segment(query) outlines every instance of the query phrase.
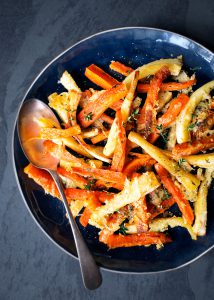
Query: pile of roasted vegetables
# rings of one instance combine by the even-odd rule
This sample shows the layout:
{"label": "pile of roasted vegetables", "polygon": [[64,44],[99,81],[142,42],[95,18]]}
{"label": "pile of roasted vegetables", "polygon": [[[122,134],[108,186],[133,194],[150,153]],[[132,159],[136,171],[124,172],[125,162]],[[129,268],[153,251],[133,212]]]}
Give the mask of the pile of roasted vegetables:
{"label": "pile of roasted vegetables", "polygon": [[[66,90],[60,94],[54,93],[48,97],[49,105],[57,114],[62,121],[61,128],[46,118],[37,120],[41,129],[39,138],[44,139],[45,150],[61,160],[57,171],[63,181],[67,198],[74,217],[80,216],[79,220],[83,227],[90,225],[100,228],[99,239],[110,248],[155,245],[159,248],[164,244],[172,241],[167,231],[169,227],[181,226],[185,228],[193,239],[206,234],[207,212],[207,194],[212,181],[214,166],[214,154],[210,150],[214,148],[214,132],[212,128],[214,124],[214,99],[211,92],[214,87],[214,80],[193,91],[196,83],[195,73],[190,76],[182,69],[182,57],[153,61],[134,70],[117,61],[112,61],[109,67],[113,77],[94,64],[86,68],[84,75],[98,87],[82,91],[67,70],[61,75],[60,82]],[[48,173],[29,164],[24,171],[48,193],[60,199],[56,185]],[[114,78],[118,72],[125,79],[121,82]],[[178,207],[176,215],[169,210],[174,204]]]}

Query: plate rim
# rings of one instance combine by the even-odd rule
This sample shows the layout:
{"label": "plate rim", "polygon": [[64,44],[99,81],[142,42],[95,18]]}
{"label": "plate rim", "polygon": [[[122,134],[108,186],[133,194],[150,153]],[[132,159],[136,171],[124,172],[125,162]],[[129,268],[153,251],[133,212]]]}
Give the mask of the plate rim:
{"label": "plate rim", "polygon": [[[12,135],[12,139],[11,148],[13,172],[15,176],[16,182],[23,201],[32,218],[37,225],[40,229],[48,238],[54,244],[65,253],[72,257],[77,261],[80,259],[75,254],[71,253],[53,239],[39,223],[28,205],[22,190],[19,180],[18,174],[16,168],[14,152],[15,134],[17,125],[17,121],[20,110],[27,95],[35,83],[50,65],[67,52],[76,46],[94,37],[111,32],[119,31],[124,30],[133,30],[138,29],[158,31],[164,33],[169,33],[183,38],[192,42],[207,51],[214,56],[214,52],[200,43],[184,35],[168,30],[153,27],[139,26],[130,26],[126,27],[121,27],[100,31],[96,33],[86,37],[73,44],[60,53],[56,56],[47,64],[43,68],[33,80],[27,89],[27,90],[22,98],[19,106],[16,112],[15,120],[13,124]],[[214,244],[194,258],[178,266],[163,270],[155,271],[131,271],[115,270],[105,266],[100,266],[99,262],[95,262],[98,264],[101,270],[104,270],[109,272],[123,274],[146,275],[157,274],[175,271],[182,268],[187,266],[199,259],[210,251],[214,248]],[[95,259],[96,260],[96,255],[94,255]]]}

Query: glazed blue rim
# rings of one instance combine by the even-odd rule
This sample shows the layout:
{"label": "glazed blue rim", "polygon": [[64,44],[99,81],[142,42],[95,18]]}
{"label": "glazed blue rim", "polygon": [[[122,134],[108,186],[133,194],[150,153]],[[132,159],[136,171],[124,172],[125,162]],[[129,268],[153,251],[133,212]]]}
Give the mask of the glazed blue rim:
{"label": "glazed blue rim", "polygon": [[[39,223],[30,208],[27,203],[20,184],[16,167],[14,152],[14,141],[18,117],[20,110],[27,95],[33,86],[39,78],[48,68],[53,63],[64,54],[69,51],[76,46],[92,38],[106,33],[124,30],[131,30],[138,29],[151,30],[160,32],[165,33],[170,33],[178,37],[180,37],[192,42],[202,48],[208,52],[212,55],[214,55],[214,53],[210,50],[201,44],[192,39],[180,34],[167,30],[157,28],[149,27],[134,26],[132,27],[124,27],[111,29],[99,32],[89,36],[79,41],[68,48],[62,52],[49,62],[40,72],[35,78],[27,90],[21,101],[20,105],[17,112],[13,128],[12,141],[12,148],[11,146],[12,154],[12,163],[15,176],[18,187],[23,200],[32,218],[33,218],[37,225],[50,240],[59,248],[77,260],[79,258],[74,254],[70,252],[53,239]],[[214,248],[214,244],[194,258],[178,266],[171,268],[163,270],[153,271],[124,271],[112,269],[104,266],[100,266],[100,269],[115,273],[126,274],[134,274],[136,275],[165,273],[166,272],[175,271],[179,269],[189,265],[200,258]]]}

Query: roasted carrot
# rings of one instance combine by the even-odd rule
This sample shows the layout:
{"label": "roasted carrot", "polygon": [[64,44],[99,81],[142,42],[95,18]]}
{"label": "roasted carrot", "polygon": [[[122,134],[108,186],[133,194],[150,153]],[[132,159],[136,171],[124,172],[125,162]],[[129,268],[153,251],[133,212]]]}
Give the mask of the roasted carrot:
{"label": "roasted carrot", "polygon": [[[47,171],[37,168],[31,164],[30,164],[26,167],[25,167],[24,171],[28,176],[28,177],[32,179],[45,190],[45,192],[51,195],[60,199],[60,196],[58,190],[54,181],[51,176]],[[114,194],[103,191],[104,192],[96,191],[92,191],[84,190],[73,188],[68,188],[64,190],[69,203],[73,200],[83,200],[87,202],[91,201],[95,201],[96,197],[100,202],[103,202],[111,200],[114,196]]]}
{"label": "roasted carrot", "polygon": [[88,168],[81,168],[75,167],[70,171],[73,173],[80,174],[78,175],[90,177],[97,179],[100,179],[104,181],[111,182],[115,182],[115,183],[119,182],[123,185],[126,178],[126,177],[123,173],[119,172],[115,172],[111,170],[101,169],[86,167]]}
{"label": "roasted carrot", "polygon": [[174,198],[179,208],[182,213],[184,220],[190,225],[192,225],[194,218],[194,214],[192,209],[188,201],[185,197],[182,192],[173,182],[167,170],[163,168],[160,164],[156,164],[155,167],[156,170],[164,186]]}
{"label": "roasted carrot", "polygon": [[126,85],[122,83],[117,85],[106,91],[99,96],[97,100],[88,103],[82,110],[78,115],[78,119],[81,125],[85,128],[89,126],[103,114],[103,112],[113,104],[122,98],[127,94],[127,90]]}
{"label": "roasted carrot", "polygon": [[88,224],[88,222],[92,213],[91,209],[87,207],[86,207],[83,212],[81,216],[80,217],[79,221],[83,227],[86,227]]}
{"label": "roasted carrot", "polygon": [[116,114],[116,121],[118,136],[117,135],[116,145],[112,160],[111,170],[118,172],[121,172],[123,169],[125,161],[126,153],[126,131],[123,125],[122,114],[120,110],[118,110]]}
{"label": "roasted carrot", "polygon": [[116,79],[112,77],[100,68],[94,64],[91,64],[90,66],[86,68],[85,72],[85,76],[94,83],[103,88],[104,89],[109,89],[113,87],[115,85],[120,83],[116,80]]}
{"label": "roasted carrot", "polygon": [[113,123],[114,119],[104,113],[103,113],[100,118],[101,120],[111,125]]}
{"label": "roasted carrot", "polygon": [[124,235],[117,234],[113,234],[110,232],[106,230],[102,230],[99,237],[99,241],[103,242],[104,243],[111,249],[122,247],[126,247],[141,246],[150,245],[154,244],[161,245],[165,243],[171,242],[171,238],[167,236],[163,233],[151,232],[146,232],[139,234],[133,234],[124,236]]}
{"label": "roasted carrot", "polygon": [[166,128],[170,125],[172,124],[172,122],[176,120],[176,118],[179,114],[183,108],[189,100],[189,98],[187,95],[183,94],[179,94],[177,98],[174,98],[171,102],[169,107],[165,113],[157,120],[157,125],[153,132],[151,133],[149,137],[149,141],[150,143],[154,143],[157,139],[159,136],[161,131]]}
{"label": "roasted carrot", "polygon": [[162,124],[163,127],[167,127],[168,126],[174,121],[176,117],[189,100],[189,98],[187,95],[183,94],[179,94],[178,97],[172,100],[169,107],[165,113],[159,118],[157,123],[158,125]]}
{"label": "roasted carrot", "polygon": [[144,105],[140,111],[140,115],[138,118],[138,125],[137,127],[138,131],[142,132],[143,136],[147,138],[151,132],[155,129],[156,125],[156,109],[159,91],[163,80],[167,78],[170,74],[168,67],[164,66],[155,74],[150,83],[149,89],[147,95],[146,101],[145,101]]}
{"label": "roasted carrot", "polygon": [[[196,83],[196,79],[195,79],[180,83],[176,82],[172,82],[162,83],[160,87],[160,91],[177,91],[188,88]],[[150,85],[150,84],[139,83],[137,87],[137,91],[140,93],[147,93],[149,89]]]}
{"label": "roasted carrot", "polygon": [[150,219],[154,219],[157,216],[163,213],[167,210],[175,203],[175,199],[172,197],[171,197],[168,199],[163,200],[159,206],[154,206],[156,205],[150,204],[148,207],[148,211],[150,214]]}
{"label": "roasted carrot", "polygon": [[123,101],[122,99],[121,99],[117,101],[110,106],[110,108],[116,111],[120,109],[121,109],[121,108]]}
{"label": "roasted carrot", "polygon": [[97,179],[96,186],[97,188],[101,189],[105,188],[103,189],[108,189],[113,188],[117,189],[121,191],[124,187],[124,182],[120,183],[122,182],[110,182],[106,180],[102,179],[104,180],[99,179],[98,181]]}
{"label": "roasted carrot", "polygon": [[173,155],[178,156],[188,156],[192,154],[196,154],[202,151],[214,148],[214,135],[209,136],[205,137],[204,137],[194,141],[192,143],[188,142],[182,143],[183,144],[178,144],[174,147],[172,151]]}
{"label": "roasted carrot", "polygon": [[46,140],[43,144],[44,144],[45,150],[55,157],[59,158],[57,159],[65,160],[65,161],[73,163],[76,166],[84,167],[88,167],[88,164],[85,163],[84,160],[77,157],[76,157],[66,150],[63,146],[55,144],[54,142]]}
{"label": "roasted carrot", "polygon": [[57,168],[57,173],[62,176],[68,178],[73,181],[76,185],[78,187],[82,189],[85,189],[85,187],[88,183],[88,181],[84,178],[81,176],[77,174],[66,171],[64,168],[60,167]]}
{"label": "roasted carrot", "polygon": [[87,207],[87,203],[91,202],[89,201],[93,201],[99,196],[96,193],[96,191],[83,190],[74,188],[69,188],[65,189],[65,194],[68,200],[68,202],[71,202],[73,200],[81,200],[85,201]]}
{"label": "roasted carrot", "polygon": [[88,224],[88,222],[92,213],[97,207],[101,206],[101,202],[95,197],[93,198],[91,198],[88,202],[87,206],[84,210],[79,220],[82,225],[82,226],[86,227]]}
{"label": "roasted carrot", "polygon": [[126,165],[122,173],[128,177],[130,177],[134,171],[135,172],[138,169],[142,167],[154,165],[156,161],[150,157],[150,156],[146,154],[142,154],[141,158],[136,158],[134,159]]}
{"label": "roasted carrot", "polygon": [[109,67],[111,67],[109,68],[125,76],[127,76],[133,71],[135,71],[132,68],[125,65],[117,61],[112,61]]}
{"label": "roasted carrot", "polygon": [[109,132],[110,131],[104,131],[106,132],[102,132],[97,135],[91,139],[91,141],[94,145],[95,144],[104,140],[108,138]]}
{"label": "roasted carrot", "polygon": [[27,167],[25,167],[24,171],[28,176],[28,177],[32,179],[45,190],[45,192],[53,196],[54,197],[60,198],[60,196],[56,185],[50,174],[47,171],[37,168],[30,163]]}
{"label": "roasted carrot", "polygon": [[107,202],[113,199],[115,195],[114,193],[110,193],[106,191],[96,191],[96,194],[100,202],[103,203]]}

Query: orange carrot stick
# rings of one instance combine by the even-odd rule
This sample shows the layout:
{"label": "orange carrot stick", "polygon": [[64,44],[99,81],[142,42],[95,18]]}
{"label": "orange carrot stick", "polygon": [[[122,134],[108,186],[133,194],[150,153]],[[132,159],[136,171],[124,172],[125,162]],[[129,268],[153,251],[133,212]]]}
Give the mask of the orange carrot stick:
{"label": "orange carrot stick", "polygon": [[102,141],[107,139],[110,131],[104,131],[106,132],[102,132],[95,136],[96,137],[91,138],[91,142],[94,144],[95,144]]}
{"label": "orange carrot stick", "polygon": [[87,104],[78,115],[78,119],[81,125],[85,128],[89,126],[103,114],[103,112],[113,104],[122,98],[127,94],[127,89],[125,85],[126,84],[120,84],[118,85],[113,87],[102,94],[94,101]]}
{"label": "orange carrot stick", "polygon": [[96,182],[96,187],[100,189],[105,189],[114,188],[120,190],[120,191],[123,190],[124,186],[124,182],[120,183],[122,182],[110,182],[106,180],[103,179],[102,181],[101,179]]}
{"label": "orange carrot stick", "polygon": [[32,179],[45,190],[46,193],[51,195],[54,197],[60,198],[60,196],[56,185],[50,174],[47,171],[37,168],[30,163],[27,167],[24,168],[24,172],[28,175],[28,177]]}
{"label": "orange carrot stick", "polygon": [[116,111],[120,109],[123,102],[123,100],[121,99],[111,105],[110,108]]}
{"label": "orange carrot stick", "polygon": [[74,173],[71,173],[67,171],[63,168],[62,167],[58,167],[57,169],[57,173],[62,176],[70,179],[76,184],[76,186],[82,189],[85,189],[85,187],[88,183],[88,181],[86,179],[79,175]]}
{"label": "orange carrot stick", "polygon": [[[181,83],[175,82],[162,83],[160,89],[160,91],[177,91],[188,88],[196,83],[196,79],[192,79],[194,80],[191,80],[184,82]],[[139,83],[137,87],[137,91],[140,93],[147,93],[149,89],[150,85],[150,84]]]}
{"label": "orange carrot stick", "polygon": [[114,119],[104,113],[103,113],[100,118],[101,120],[111,125],[113,123]]}
{"label": "orange carrot stick", "polygon": [[187,103],[189,101],[189,97],[187,95],[183,94],[179,94],[178,97],[172,100],[169,107],[165,113],[159,118],[157,123],[158,125],[162,124],[163,127],[166,127],[170,125],[175,119],[182,109]]}
{"label": "orange carrot stick", "polygon": [[43,144],[44,144],[45,150],[52,154],[53,156],[58,158],[59,159],[64,160],[68,162],[72,162],[75,166],[85,167],[89,166],[83,160],[73,155],[62,146],[60,146],[56,144],[51,141],[46,140]]}
{"label": "orange carrot stick", "polygon": [[154,143],[160,135],[159,136],[160,131],[161,131],[170,125],[176,118],[189,100],[189,98],[187,95],[183,94],[179,94],[178,97],[172,100],[169,107],[165,113],[157,120],[157,125],[162,127],[161,128],[159,131],[156,126],[155,130],[150,134],[149,138],[149,142],[151,143]]}
{"label": "orange carrot stick", "polygon": [[87,206],[84,210],[79,220],[82,225],[82,226],[86,227],[87,226],[92,213],[97,207],[101,206],[101,202],[95,197],[96,198],[91,198],[88,202]]}
{"label": "orange carrot stick", "polygon": [[150,156],[146,154],[142,154],[142,157],[140,158],[136,158],[134,159],[126,165],[122,173],[128,177],[130,177],[132,174],[134,172],[141,167],[148,166],[152,166],[156,161],[150,157]]}
{"label": "orange carrot stick", "polygon": [[214,148],[214,135],[209,136],[205,137],[204,137],[200,139],[196,140],[191,143],[187,142],[181,144],[177,144],[173,149],[172,151],[173,155],[178,156],[187,156],[192,154],[196,154],[202,151]]}
{"label": "orange carrot stick", "polygon": [[123,247],[144,246],[154,244],[163,245],[161,244],[171,242],[171,238],[167,236],[163,233],[151,232],[146,232],[139,234],[134,234],[123,236],[125,235],[116,234],[112,234],[111,232],[104,230],[102,230],[99,237],[99,241],[100,241],[106,244],[110,249],[122,247]]}
{"label": "orange carrot stick", "polygon": [[125,65],[117,61],[112,61],[109,67],[111,67],[109,68],[125,76],[128,76],[133,70],[132,68]]}
{"label": "orange carrot stick", "polygon": [[[28,177],[32,179],[45,190],[45,192],[51,195],[60,199],[60,196],[58,190],[54,181],[51,176],[47,171],[37,168],[31,164],[30,164],[26,167],[25,167],[24,171],[28,176]],[[97,197],[100,202],[105,203],[103,202],[109,201],[113,198],[115,194],[106,192],[104,191],[92,191],[84,190],[73,188],[68,188],[64,190],[69,203],[73,200],[83,200],[89,202],[90,200],[94,202]]]}
{"label": "orange carrot stick", "polygon": [[86,68],[85,72],[85,76],[94,83],[103,88],[104,89],[109,89],[113,87],[115,85],[119,83],[116,79],[112,77],[100,68],[94,64],[91,64],[90,66]]}
{"label": "orange carrot stick", "polygon": [[119,172],[115,172],[111,170],[101,169],[86,167],[88,168],[79,168],[76,167],[72,168],[71,172],[74,173],[78,174],[82,176],[92,177],[96,179],[100,179],[105,181],[112,182],[116,183],[119,182],[123,185],[126,178],[126,177],[123,173]]}
{"label": "orange carrot stick", "polygon": [[151,132],[155,129],[156,125],[156,109],[155,109],[157,105],[158,96],[162,82],[165,79],[169,76],[170,72],[168,68],[169,67],[163,66],[154,76],[151,81],[146,100],[144,104],[144,105],[140,111],[140,115],[138,119],[138,131],[142,132],[145,138],[147,138]]}
{"label": "orange carrot stick", "polygon": [[91,209],[90,209],[87,207],[86,207],[83,212],[81,216],[80,217],[79,221],[83,227],[86,227],[87,226],[92,213]]}
{"label": "orange carrot stick", "polygon": [[150,214],[150,219],[154,219],[157,216],[163,213],[167,210],[175,203],[175,199],[172,197],[171,197],[168,199],[163,200],[159,206],[154,206],[156,205],[150,204],[148,207],[148,211]]}
{"label": "orange carrot stick", "polygon": [[175,200],[179,208],[182,213],[185,220],[188,224],[192,225],[194,218],[194,214],[192,209],[188,201],[184,196],[180,189],[174,184],[167,170],[163,168],[160,164],[156,164],[155,167],[156,170],[162,182],[165,187],[173,197]]}
{"label": "orange carrot stick", "polygon": [[66,189],[65,190],[65,194],[69,203],[73,200],[82,200],[88,203],[91,201],[92,201],[97,198],[97,196],[96,191],[92,191],[84,190],[73,188],[68,188]]}
{"label": "orange carrot stick", "polygon": [[100,202],[103,203],[107,202],[113,199],[115,195],[114,193],[110,193],[105,191],[96,191],[96,194]]}
{"label": "orange carrot stick", "polygon": [[120,110],[118,110],[116,114],[116,122],[118,131],[118,135],[115,148],[114,154],[112,160],[111,170],[118,172],[121,172],[123,169],[125,161],[126,151],[126,132],[124,126],[123,127],[122,115]]}

